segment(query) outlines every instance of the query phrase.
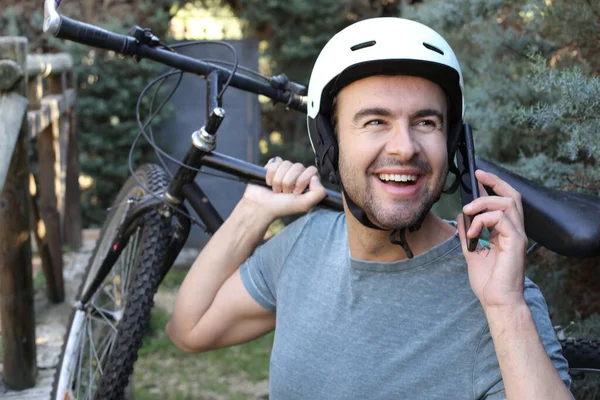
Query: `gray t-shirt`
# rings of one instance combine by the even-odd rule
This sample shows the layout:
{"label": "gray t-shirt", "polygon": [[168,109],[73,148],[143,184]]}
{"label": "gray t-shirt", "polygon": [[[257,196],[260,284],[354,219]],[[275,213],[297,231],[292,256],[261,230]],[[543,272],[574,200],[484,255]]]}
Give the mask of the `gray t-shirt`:
{"label": "gray t-shirt", "polygon": [[[270,364],[270,400],[311,399],[501,399],[505,397],[501,375],[485,315],[469,284],[466,266],[457,234],[443,243],[412,259],[395,262],[376,262],[353,259],[349,253],[345,214],[320,210],[299,219],[258,249],[240,269],[243,282],[251,296],[264,307],[276,313],[276,328]],[[567,364],[553,330],[543,296],[535,284],[526,279],[525,296],[548,354],[566,384],[570,385]]]}

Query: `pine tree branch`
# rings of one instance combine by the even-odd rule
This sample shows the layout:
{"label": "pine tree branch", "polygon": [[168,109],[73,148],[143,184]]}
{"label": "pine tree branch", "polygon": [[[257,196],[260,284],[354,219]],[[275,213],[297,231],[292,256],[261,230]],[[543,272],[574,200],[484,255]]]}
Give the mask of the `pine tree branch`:
{"label": "pine tree branch", "polygon": [[589,7],[592,12],[598,20],[599,22],[600,20],[600,14],[594,7],[591,2],[591,0],[585,0],[585,2]]}
{"label": "pine tree branch", "polygon": [[600,189],[600,183],[596,180],[590,178],[590,182],[586,182],[585,184],[581,184],[581,183],[575,181],[568,176],[565,176],[566,180],[572,185],[580,189],[589,190],[596,190]]}

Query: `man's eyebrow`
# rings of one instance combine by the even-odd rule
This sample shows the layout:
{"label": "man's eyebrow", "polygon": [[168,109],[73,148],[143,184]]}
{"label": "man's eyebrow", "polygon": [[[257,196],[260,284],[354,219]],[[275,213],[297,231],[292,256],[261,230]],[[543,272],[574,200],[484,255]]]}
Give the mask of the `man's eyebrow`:
{"label": "man's eyebrow", "polygon": [[[387,108],[377,107],[372,107],[370,108],[364,108],[355,113],[353,120],[356,123],[360,119],[366,116],[376,116],[389,117],[395,115],[391,110]],[[444,120],[444,116],[442,112],[436,109],[421,109],[412,114],[410,118],[418,118],[429,117],[433,116],[438,118],[443,125]]]}
{"label": "man's eyebrow", "polygon": [[444,117],[442,112],[436,109],[423,109],[417,111],[410,116],[413,118],[420,118],[433,116],[438,118],[443,125],[444,119]]}
{"label": "man's eyebrow", "polygon": [[388,117],[393,115],[392,111],[390,109],[378,107],[372,107],[370,108],[364,108],[355,113],[353,120],[355,123],[361,118],[367,116],[379,116]]}

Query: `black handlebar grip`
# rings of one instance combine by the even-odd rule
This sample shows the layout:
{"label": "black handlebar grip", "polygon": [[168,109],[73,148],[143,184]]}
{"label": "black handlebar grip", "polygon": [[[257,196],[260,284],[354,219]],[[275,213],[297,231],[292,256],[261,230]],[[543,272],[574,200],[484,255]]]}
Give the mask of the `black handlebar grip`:
{"label": "black handlebar grip", "polygon": [[296,83],[292,81],[289,81],[286,85],[286,89],[293,93],[294,93],[301,96],[306,96],[308,92],[307,88],[303,85]]}
{"label": "black handlebar grip", "polygon": [[74,20],[67,17],[61,16],[61,22],[56,37],[70,40],[79,43],[107,50],[111,50],[124,55],[133,55],[137,49],[138,43],[136,39],[132,37],[113,33],[99,27]]}
{"label": "black handlebar grip", "polygon": [[305,96],[298,95],[290,92],[289,97],[286,106],[287,108],[299,111],[305,113],[307,112],[307,97]]}
{"label": "black handlebar grip", "polygon": [[343,204],[342,197],[340,193],[329,189],[326,189],[327,196],[321,201],[320,205],[327,208],[338,211],[343,211]]}

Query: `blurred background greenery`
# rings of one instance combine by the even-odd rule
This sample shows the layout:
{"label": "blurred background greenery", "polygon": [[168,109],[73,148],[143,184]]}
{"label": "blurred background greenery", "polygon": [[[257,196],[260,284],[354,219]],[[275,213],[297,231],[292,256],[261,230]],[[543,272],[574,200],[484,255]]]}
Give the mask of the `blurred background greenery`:
{"label": "blurred background greenery", "polygon": [[[66,0],[61,9],[66,15],[124,32],[134,23],[149,28],[166,42],[187,39],[236,39],[254,37],[260,40],[260,69],[263,74],[286,73],[292,80],[307,84],[311,66],[319,50],[332,34],[341,28],[360,19],[379,16],[402,16],[424,22],[445,36],[456,51],[465,75],[466,118],[474,127],[477,153],[548,187],[600,195],[599,137],[600,127],[600,3],[594,0],[212,0],[190,2],[166,0]],[[79,138],[85,226],[97,226],[128,171],[125,163],[132,138],[136,133],[134,106],[141,89],[163,68],[148,62],[123,61],[120,56],[51,39],[41,33],[42,7],[38,0],[4,0],[0,20],[0,35],[24,35],[30,39],[30,52],[71,51],[77,68]],[[576,327],[591,336],[600,337],[600,260],[566,258],[542,249],[531,258],[528,273],[541,287],[546,296],[554,323],[563,325],[576,320]],[[273,155],[309,163],[313,161],[303,116],[262,101],[262,126],[260,148],[264,161]],[[435,208],[444,217],[453,218],[457,209],[456,197],[450,197]],[[152,157],[149,147],[142,145],[135,156],[135,164]],[[590,384],[579,388],[578,398],[588,398],[594,389]]]}

